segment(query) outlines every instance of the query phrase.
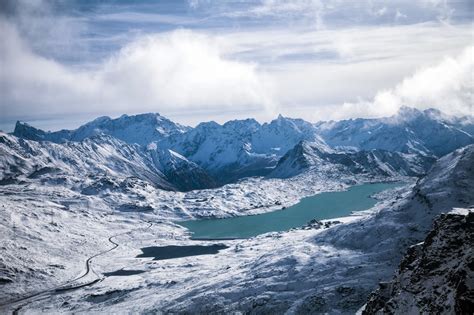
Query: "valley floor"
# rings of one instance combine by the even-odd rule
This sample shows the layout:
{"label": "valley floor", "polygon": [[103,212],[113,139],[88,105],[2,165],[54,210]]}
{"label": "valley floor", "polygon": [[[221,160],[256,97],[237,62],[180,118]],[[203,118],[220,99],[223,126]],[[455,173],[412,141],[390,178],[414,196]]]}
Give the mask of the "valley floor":
{"label": "valley floor", "polygon": [[[283,312],[288,309],[303,310],[308,303],[332,308],[357,309],[377,283],[378,278],[392,271],[394,267],[383,263],[375,269],[371,256],[356,251],[339,249],[313,239],[325,229],[309,228],[292,230],[284,233],[269,233],[248,240],[206,241],[191,241],[186,230],[162,214],[142,212],[121,212],[110,208],[107,199],[81,195],[72,191],[55,187],[31,185],[8,185],[1,188],[2,219],[0,227],[3,241],[1,252],[3,292],[0,297],[4,309],[28,312],[43,311],[85,312],[94,311],[121,312],[140,312],[153,310],[210,312],[225,309],[251,311]],[[253,213],[274,210],[276,197],[285,204],[295,202],[297,194],[306,195],[313,194],[319,190],[339,190],[348,186],[328,180],[326,184],[312,185],[310,190],[290,189],[296,187],[307,187],[305,177],[293,180],[250,180],[246,183],[209,191],[192,192],[187,194],[179,193],[186,209],[194,209],[196,200],[211,199],[223,209],[230,209],[224,202],[230,203],[233,197],[257,205],[253,210],[238,213],[243,201],[235,204],[233,209],[217,216]],[[150,258],[136,258],[142,247],[174,245],[217,244],[228,246],[217,254],[162,260]],[[266,199],[259,199],[259,188],[271,192],[270,185],[277,189],[275,182],[289,186],[279,195],[266,194]],[[376,211],[396,195],[406,192],[406,188],[394,191],[371,211]],[[342,220],[347,223],[368,216],[367,212]],[[130,270],[132,275],[103,275],[120,270]],[[240,199],[247,185],[253,185],[254,190],[245,192],[252,197]],[[324,303],[317,298],[323,291],[331,292]],[[195,209],[193,214],[198,217],[216,213],[211,211],[199,212]],[[87,260],[98,254],[91,261],[88,273]],[[271,207],[258,206],[268,203]]]}

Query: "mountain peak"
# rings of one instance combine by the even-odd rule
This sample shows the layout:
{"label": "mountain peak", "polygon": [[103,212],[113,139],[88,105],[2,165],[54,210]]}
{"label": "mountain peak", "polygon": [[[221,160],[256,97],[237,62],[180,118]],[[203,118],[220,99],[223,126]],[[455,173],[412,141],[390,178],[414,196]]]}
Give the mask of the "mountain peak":
{"label": "mountain peak", "polygon": [[187,131],[190,128],[173,122],[157,113],[146,113],[135,115],[123,115],[117,118],[113,119],[107,116],[101,116],[89,122],[74,130],[64,130],[53,132],[48,132],[32,127],[25,123],[17,122],[13,135],[23,138],[38,141],[42,140],[60,143],[67,141],[81,141],[86,138],[101,134],[107,134],[123,141],[129,144],[147,145],[151,142],[159,140],[170,135]]}
{"label": "mountain peak", "polygon": [[207,122],[202,122],[198,124],[195,128],[196,129],[205,129],[203,130],[209,129],[213,129],[221,127],[222,126],[218,123],[214,121],[209,121]]}
{"label": "mountain peak", "polygon": [[423,113],[419,110],[413,107],[405,106],[405,105],[400,107],[397,113],[398,116],[409,117],[417,116]]}
{"label": "mountain peak", "polygon": [[284,115],[279,114],[276,118],[271,121],[270,121],[269,125],[275,125],[288,124],[293,122],[295,120],[287,117],[282,116]]}
{"label": "mountain peak", "polygon": [[44,138],[46,134],[47,133],[43,131],[32,126],[25,122],[17,121],[14,128],[13,135],[14,135],[18,137],[38,141],[44,140]]}
{"label": "mountain peak", "polygon": [[100,116],[96,118],[88,123],[86,124],[96,124],[101,123],[112,120],[109,116]]}
{"label": "mountain peak", "polygon": [[252,118],[247,118],[249,119],[237,120],[231,120],[224,123],[223,127],[225,128],[229,128],[238,130],[240,132],[245,131],[241,129],[245,129],[251,131],[255,131],[261,126],[259,122]]}
{"label": "mountain peak", "polygon": [[32,126],[26,122],[25,122],[18,120],[17,119],[14,130],[13,134],[14,133],[18,130],[25,129],[29,129],[40,130]]}

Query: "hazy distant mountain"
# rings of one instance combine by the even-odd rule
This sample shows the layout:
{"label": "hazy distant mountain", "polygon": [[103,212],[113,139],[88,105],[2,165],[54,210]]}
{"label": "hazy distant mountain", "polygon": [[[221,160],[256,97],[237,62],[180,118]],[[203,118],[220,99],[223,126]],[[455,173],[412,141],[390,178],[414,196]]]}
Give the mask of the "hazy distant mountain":
{"label": "hazy distant mountain", "polygon": [[380,149],[408,153],[417,153],[428,155],[442,156],[460,147],[474,143],[474,138],[472,132],[474,124],[471,117],[455,118],[444,115],[438,111],[431,109],[423,111],[407,107],[402,107],[397,114],[391,117],[378,119],[353,119],[334,122],[322,122],[315,124],[318,131],[327,143],[334,147],[349,147],[360,150]]}
{"label": "hazy distant mountain", "polygon": [[146,145],[151,142],[156,141],[174,134],[181,133],[191,129],[174,122],[156,113],[147,113],[133,116],[123,115],[118,118],[114,119],[104,116],[83,125],[75,130],[64,130],[53,132],[46,132],[23,123],[17,121],[13,135],[21,138],[38,141],[49,141],[59,143],[67,141],[80,141],[92,136],[102,134],[110,135],[127,143],[132,144]]}

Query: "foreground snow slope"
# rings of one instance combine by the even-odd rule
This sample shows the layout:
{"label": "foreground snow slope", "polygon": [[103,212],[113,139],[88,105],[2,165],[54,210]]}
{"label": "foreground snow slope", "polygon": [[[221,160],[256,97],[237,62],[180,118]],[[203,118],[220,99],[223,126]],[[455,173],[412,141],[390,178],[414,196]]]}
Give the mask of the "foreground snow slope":
{"label": "foreground snow slope", "polygon": [[[326,242],[340,246],[360,250],[368,250],[377,252],[381,255],[393,255],[394,248],[399,256],[405,250],[407,245],[414,244],[423,239],[426,234],[431,228],[434,217],[442,213],[448,212],[454,207],[470,207],[474,205],[474,144],[455,151],[439,159],[427,175],[418,181],[409,196],[393,205],[390,210],[381,211],[364,221],[350,224],[346,227],[335,227],[317,239]],[[348,229],[343,234],[339,229]]]}
{"label": "foreground snow slope", "polygon": [[[46,296],[41,299],[5,305],[5,309],[21,307],[21,311],[126,313],[133,312],[174,312],[203,313],[241,311],[241,312],[278,314],[285,313],[354,312],[364,304],[367,297],[380,280],[388,280],[406,249],[424,238],[435,216],[456,207],[469,207],[474,205],[474,146],[469,146],[440,159],[430,173],[413,187],[407,187],[382,194],[382,201],[374,209],[340,221],[344,222],[325,229],[306,228],[282,233],[271,233],[247,240],[222,241],[228,248],[215,255],[178,258],[160,261],[135,257],[141,253],[140,248],[148,246],[206,244],[213,242],[191,241],[185,230],[165,220],[158,221],[154,212],[137,214],[133,212],[119,213],[110,210],[108,204],[96,196],[86,196],[52,187],[9,185],[2,187],[2,228],[2,233],[17,233],[20,237],[1,248],[3,270],[7,270],[12,281],[3,286],[8,295],[2,297],[2,302],[11,296],[20,296],[25,290],[40,289],[36,275],[41,274],[42,286],[53,286],[76,276],[80,268],[72,266],[108,246],[107,237],[124,232],[131,232],[114,239],[120,246],[108,254],[94,258],[93,267],[98,276],[121,269],[143,272],[129,276],[105,276],[103,281],[77,289]],[[268,192],[275,197],[289,189],[286,180],[268,180]],[[205,192],[207,198],[226,200],[225,193],[211,190]],[[303,192],[311,182],[293,181],[292,188]],[[43,209],[44,214],[40,216],[28,210],[32,199],[38,200],[35,208]],[[80,254],[69,250],[72,236],[77,237]],[[52,253],[57,265],[65,267],[45,266],[47,257]],[[314,183],[323,187],[326,182],[320,179]],[[223,186],[219,191],[232,192],[229,187]],[[85,223],[77,230],[82,218]],[[152,221],[153,225],[149,228],[146,221]],[[182,199],[183,206],[189,201]]]}

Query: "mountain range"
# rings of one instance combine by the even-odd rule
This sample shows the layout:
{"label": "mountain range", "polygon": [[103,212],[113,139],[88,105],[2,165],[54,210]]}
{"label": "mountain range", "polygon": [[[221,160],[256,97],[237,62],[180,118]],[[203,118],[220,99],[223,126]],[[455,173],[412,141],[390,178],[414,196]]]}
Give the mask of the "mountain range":
{"label": "mountain range", "polygon": [[317,171],[323,164],[336,172],[340,170],[357,174],[362,173],[377,176],[419,176],[425,173],[437,158],[458,148],[474,143],[474,117],[451,117],[433,109],[423,111],[403,106],[395,116],[377,119],[357,119],[312,123],[303,120],[280,116],[271,122],[261,124],[254,119],[232,120],[221,125],[213,121],[202,123],[193,128],[181,125],[155,113],[130,116],[124,115],[118,118],[100,117],[74,130],[44,131],[18,121],[13,133],[1,135],[3,182],[22,175],[26,177],[39,174],[69,172],[73,174],[105,174],[118,177],[136,177],[159,188],[184,191],[196,189],[211,188],[250,176],[289,177],[297,175],[308,169]]}

